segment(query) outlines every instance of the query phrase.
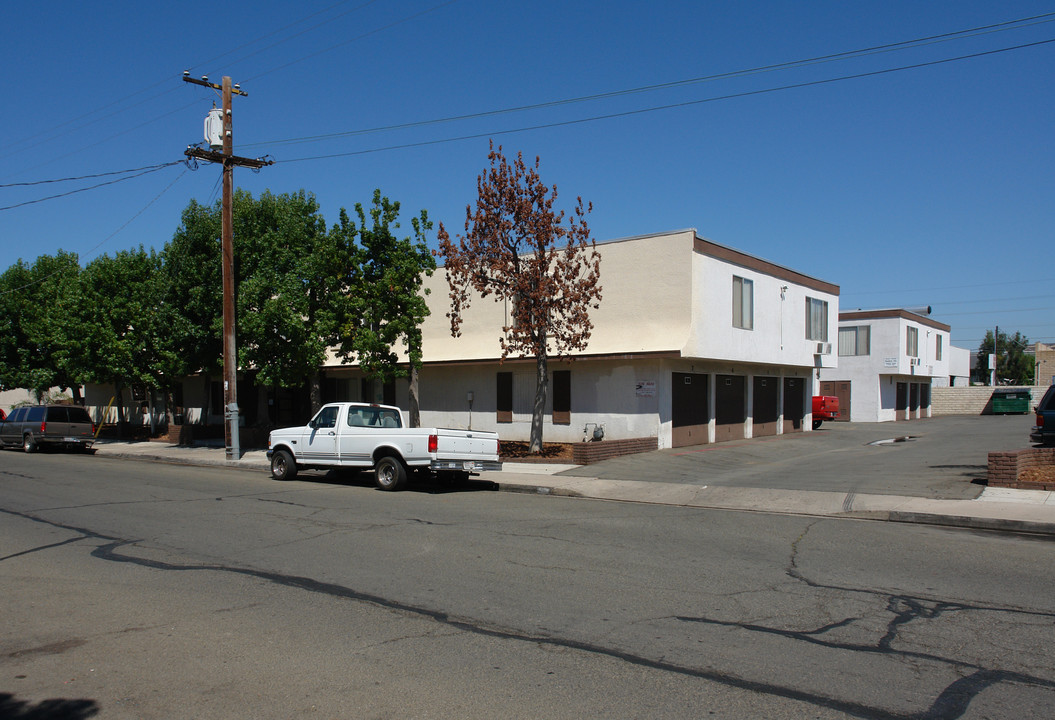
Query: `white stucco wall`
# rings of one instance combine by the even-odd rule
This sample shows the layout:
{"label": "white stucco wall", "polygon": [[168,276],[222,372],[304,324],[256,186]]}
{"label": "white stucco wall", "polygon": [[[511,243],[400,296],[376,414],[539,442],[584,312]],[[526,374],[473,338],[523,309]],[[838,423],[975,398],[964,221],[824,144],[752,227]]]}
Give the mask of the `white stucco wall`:
{"label": "white stucco wall", "polygon": [[15,404],[35,403],[35,398],[33,394],[26,390],[20,389],[13,389],[15,390],[0,391],[0,407],[8,414]]}
{"label": "white stucco wall", "polygon": [[[693,256],[693,328],[683,354],[689,357],[711,358],[786,366],[809,367],[829,367],[835,365],[837,349],[838,295],[812,288],[758,269],[697,253]],[[818,341],[806,339],[806,300],[808,296],[828,303],[827,343],[831,345],[830,353],[820,355],[816,353]],[[753,329],[733,327],[733,279],[735,275],[753,281]]]}
{"label": "white stucco wall", "polygon": [[[567,370],[571,372],[571,417],[568,425],[552,425],[552,392],[546,398],[544,440],[552,442],[578,442],[583,440],[585,426],[603,425],[608,438],[656,437],[662,393],[669,393],[669,371],[664,383],[662,362],[644,359],[633,361],[595,360],[567,363],[551,363],[550,370]],[[533,363],[508,363],[470,366],[429,367],[423,370],[421,381],[422,425],[496,431],[504,439],[525,440],[530,436],[531,409],[535,390],[535,369]],[[512,372],[514,385],[513,423],[498,423],[496,413],[496,376],[497,372]],[[638,384],[654,383],[656,390],[652,395],[639,395]],[[470,391],[474,394],[471,409],[468,397]]]}
{"label": "white stucco wall", "polygon": [[[903,311],[890,311],[887,317],[852,318],[840,320],[840,327],[870,327],[870,353],[866,355],[838,357],[838,367],[821,370],[821,381],[849,381],[851,385],[850,420],[856,422],[883,422],[896,420],[896,394],[897,382],[929,384],[935,387],[948,385],[954,367],[967,366],[961,355],[966,351],[950,346],[950,331],[930,325],[924,318],[905,317]],[[917,329],[917,364],[907,351],[907,335],[909,326]],[[937,337],[942,337],[942,359],[937,359]],[[924,417],[929,415],[929,409],[921,408],[919,414]],[[838,344],[836,335],[835,349],[837,353]]]}

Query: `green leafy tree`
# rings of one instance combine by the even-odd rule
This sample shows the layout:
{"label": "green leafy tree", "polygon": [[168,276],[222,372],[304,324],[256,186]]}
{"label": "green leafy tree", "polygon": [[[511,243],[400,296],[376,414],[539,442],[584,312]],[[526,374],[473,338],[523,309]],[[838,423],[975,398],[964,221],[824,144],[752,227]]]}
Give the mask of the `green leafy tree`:
{"label": "green leafy tree", "polygon": [[77,256],[60,250],[55,256],[42,255],[30,267],[20,260],[6,271],[0,281],[0,325],[3,329],[3,336],[0,340],[0,357],[4,367],[0,373],[0,382],[6,387],[17,387],[31,390],[39,401],[52,386],[71,391],[75,400],[80,400],[80,382],[69,362],[69,352],[72,341],[68,328],[71,310],[77,308],[80,302],[78,277],[80,268]]}
{"label": "green leafy tree", "polygon": [[571,352],[586,349],[592,329],[588,310],[598,308],[601,297],[600,259],[585,219],[592,206],[584,207],[581,196],[565,226],[565,212],[553,210],[558,189],[545,186],[539,175],[539,159],[529,168],[519,153],[512,166],[492,144],[489,155],[490,167],[478,180],[477,209],[466,208],[465,235],[454,243],[441,222],[438,234],[440,254],[444,259],[451,300],[451,330],[454,337],[459,336],[463,310],[469,306],[473,291],[484,298],[493,295],[496,301],[507,301],[511,309],[511,322],[499,339],[503,361],[511,353],[536,359],[536,390],[532,412],[529,453],[542,452],[543,419],[548,386],[548,359],[551,354],[560,359]]}
{"label": "green leafy tree", "polygon": [[[222,291],[220,246],[221,228],[220,205],[204,206],[192,200],[182,213],[180,225],[162,252],[164,285],[163,294],[171,311],[171,339],[178,352],[178,366],[174,374],[178,376],[201,374],[206,405],[204,412],[207,418],[209,410],[211,376],[222,371]],[[166,398],[168,408],[172,407],[171,398]]]}
{"label": "green leafy tree", "polygon": [[161,257],[153,251],[147,252],[141,247],[137,250],[117,252],[113,257],[104,255],[90,262],[81,273],[79,306],[71,311],[70,337],[79,337],[81,341],[70,349],[70,363],[85,380],[114,386],[119,421],[126,419],[121,390],[135,384],[154,390],[162,386],[175,365],[167,330],[171,323],[162,296]]}
{"label": "green leafy tree", "polygon": [[29,344],[27,329],[28,325],[24,318],[29,309],[25,299],[25,293],[32,285],[30,268],[20,259],[0,275],[0,388],[5,390],[26,387],[26,373],[24,348]]}
{"label": "green leafy tree", "polygon": [[[1025,352],[1030,344],[1028,337],[1016,331],[1013,335],[1000,331],[996,338],[996,376],[998,384],[1017,385],[1032,385],[1034,381],[1034,357]],[[994,352],[994,332],[988,330],[978,349],[976,370],[979,377],[984,381],[990,378],[989,358]]]}
{"label": "green leafy tree", "polygon": [[352,250],[348,245],[349,238],[342,232],[328,232],[313,195],[301,191],[293,194],[275,195],[266,191],[255,202],[248,193],[236,194],[234,234],[236,261],[239,361],[243,366],[256,368],[258,382],[266,385],[291,388],[308,384],[312,409],[317,410],[321,405],[319,369],[326,359],[327,350],[336,344],[347,306],[346,288]]}
{"label": "green leafy tree", "polygon": [[[425,210],[411,220],[414,236],[398,239],[392,230],[399,228],[398,218],[400,203],[383,196],[375,189],[368,219],[361,203],[354,206],[359,219],[358,233],[362,249],[355,256],[358,282],[352,286],[350,320],[343,328],[340,349],[343,357],[355,357],[365,374],[386,381],[399,377],[409,377],[410,425],[420,427],[419,374],[422,363],[422,340],[421,325],[429,314],[426,298],[428,290],[422,290],[423,279],[435,270],[436,262],[426,243],[426,233],[433,228]],[[396,350],[401,343],[409,360],[405,366],[401,364]],[[342,222],[346,221],[346,213],[342,210]]]}

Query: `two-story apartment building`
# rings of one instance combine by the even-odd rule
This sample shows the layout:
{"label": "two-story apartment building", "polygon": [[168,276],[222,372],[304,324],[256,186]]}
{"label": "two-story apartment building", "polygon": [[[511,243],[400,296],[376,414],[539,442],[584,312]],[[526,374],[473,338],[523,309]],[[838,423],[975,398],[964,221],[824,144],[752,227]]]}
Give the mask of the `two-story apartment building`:
{"label": "two-story apartment building", "polygon": [[931,416],[931,385],[947,385],[954,372],[963,372],[955,361],[964,351],[950,346],[950,327],[929,317],[929,309],[894,309],[845,311],[839,314],[838,367],[821,369],[820,394],[837,396],[840,401],[840,420],[871,422],[918,419]]}
{"label": "two-story apartment building", "polygon": [[[549,442],[579,442],[601,431],[606,439],[657,438],[658,447],[677,447],[810,429],[810,398],[814,390],[816,368],[833,364],[839,287],[701,238],[692,229],[599,243],[603,297],[599,309],[590,312],[594,327],[587,350],[563,362],[551,361],[544,439]],[[448,286],[442,268],[426,281],[431,315],[423,326],[423,367],[419,383],[422,424],[497,431],[504,440],[527,440],[536,380],[534,358],[499,360],[499,338],[508,320],[508,307],[490,298],[475,298],[464,316],[461,337],[452,338],[447,317]],[[364,387],[356,367],[331,365],[324,370],[331,399],[382,399],[381,387]],[[401,383],[395,387],[395,401],[405,404],[407,387]]]}
{"label": "two-story apartment building", "polygon": [[[808,430],[817,369],[834,365],[839,290],[838,286],[704,239],[691,229],[600,243],[602,301],[590,315],[594,326],[588,347],[562,363],[551,358],[544,433],[545,442],[577,442],[602,435],[606,439],[656,438],[657,447],[668,448]],[[501,363],[499,339],[510,318],[507,306],[491,298],[474,298],[464,317],[459,338],[450,336],[448,288],[442,267],[424,281],[431,314],[422,326],[424,363],[418,388],[423,425],[498,431],[502,440],[528,440],[536,379],[534,358],[509,358]],[[405,380],[385,385],[366,378],[359,368],[333,358],[321,369],[323,401],[348,400],[394,403],[406,408],[409,390]],[[252,425],[264,416],[273,426],[306,422],[309,412],[304,392],[251,387],[251,373],[240,376],[238,392],[243,424]],[[211,391],[211,423],[220,424],[220,380],[195,377],[180,384],[177,401],[183,422],[200,422]],[[88,387],[89,405],[105,406],[112,388]]]}

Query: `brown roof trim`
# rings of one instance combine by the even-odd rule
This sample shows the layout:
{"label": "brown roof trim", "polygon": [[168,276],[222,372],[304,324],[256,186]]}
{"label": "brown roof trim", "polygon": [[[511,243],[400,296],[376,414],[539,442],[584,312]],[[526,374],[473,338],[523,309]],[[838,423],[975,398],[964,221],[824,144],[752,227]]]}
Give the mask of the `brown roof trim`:
{"label": "brown roof trim", "polygon": [[857,311],[839,312],[839,322],[848,321],[878,319],[900,318],[914,321],[929,327],[951,333],[951,326],[902,309],[889,310]]}
{"label": "brown roof trim", "polygon": [[826,282],[770,262],[701,238],[697,234],[694,241],[694,250],[702,254],[722,260],[784,280],[792,282],[822,292],[838,296],[840,291],[839,285]]}
{"label": "brown roof trim", "polygon": [[[552,365],[566,361],[605,360],[671,359],[678,359],[683,357],[680,351],[673,350],[633,353],[605,353],[578,355],[570,356],[563,361],[551,356],[547,361]],[[500,364],[512,364],[516,365],[529,364],[534,365],[535,357],[527,357],[507,358],[503,361],[499,356],[487,358],[438,361],[425,361],[422,367],[449,367]],[[337,370],[341,369],[358,370],[359,364],[323,365],[322,370]]]}

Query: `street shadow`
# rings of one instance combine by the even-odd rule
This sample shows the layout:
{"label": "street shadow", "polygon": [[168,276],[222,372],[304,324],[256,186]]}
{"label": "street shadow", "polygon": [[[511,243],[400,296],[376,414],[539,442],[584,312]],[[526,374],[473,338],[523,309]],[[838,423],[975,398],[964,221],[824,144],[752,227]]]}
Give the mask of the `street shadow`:
{"label": "street shadow", "polygon": [[11,693],[0,693],[0,718],[7,720],[82,720],[96,716],[99,712],[100,708],[96,701],[87,699],[46,699],[32,706],[28,701],[19,700]]}
{"label": "street shadow", "polygon": [[[500,486],[495,482],[471,478],[464,481],[441,480],[436,478],[420,478],[411,472],[403,492],[415,492],[425,494],[445,494],[475,492],[498,491]],[[345,469],[336,469],[327,471],[303,471],[297,475],[297,480],[337,486],[353,487],[381,491],[375,484],[373,471],[361,471]]]}

